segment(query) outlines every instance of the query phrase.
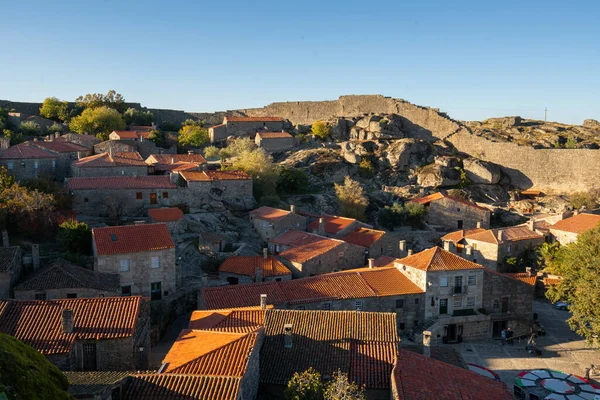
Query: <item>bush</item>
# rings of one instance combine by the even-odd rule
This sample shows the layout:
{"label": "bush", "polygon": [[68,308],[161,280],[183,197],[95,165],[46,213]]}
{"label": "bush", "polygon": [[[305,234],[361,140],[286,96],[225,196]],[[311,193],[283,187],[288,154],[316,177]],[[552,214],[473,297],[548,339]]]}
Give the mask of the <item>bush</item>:
{"label": "bush", "polygon": [[20,127],[21,132],[26,135],[32,136],[41,134],[41,128],[39,124],[33,121],[24,121],[26,122],[21,122]]}
{"label": "bush", "polygon": [[18,132],[13,131],[9,129],[4,129],[3,132],[3,136],[9,140],[11,146],[18,144],[24,141],[22,135]]}
{"label": "bush", "polygon": [[421,204],[413,202],[409,202],[405,204],[406,215],[406,219],[409,224],[414,227],[419,227],[426,213],[425,206]]}
{"label": "bush", "polygon": [[56,123],[47,128],[47,133],[53,135],[56,133],[59,133],[63,131],[63,126],[60,124]]}
{"label": "bush", "polygon": [[334,184],[335,191],[337,196],[341,214],[346,217],[364,220],[365,216],[365,211],[368,205],[368,200],[364,193],[363,189],[358,182],[354,181],[347,175],[344,182],[344,185]]}
{"label": "bush", "polygon": [[403,206],[399,203],[395,202],[392,206],[386,206],[378,212],[378,223],[383,227],[388,230],[392,230],[396,227],[401,226],[406,219],[406,212]]}
{"label": "bush", "polygon": [[157,129],[151,129],[148,138],[148,140],[152,142],[157,146],[161,147],[165,146],[165,136],[163,132]]}
{"label": "bush", "polygon": [[305,193],[308,191],[309,183],[309,177],[305,172],[299,169],[291,167],[281,167],[279,170],[279,176],[277,182],[277,192],[283,194],[290,194]]}
{"label": "bush", "polygon": [[57,121],[65,121],[68,116],[68,102],[62,101],[55,97],[50,97],[45,99],[40,109],[40,115],[46,118]]}
{"label": "bush", "polygon": [[598,197],[595,192],[579,192],[573,193],[570,197],[570,202],[573,209],[578,210],[582,209],[584,207],[589,210],[595,209],[598,204]]}
{"label": "bush", "polygon": [[312,132],[315,136],[324,141],[326,140],[330,133],[330,127],[323,121],[316,121],[312,126]]}
{"label": "bush", "polygon": [[372,178],[375,172],[375,169],[372,164],[368,159],[364,158],[360,161],[359,168],[359,175],[364,178]]}
{"label": "bush", "polygon": [[181,128],[181,124],[177,124],[173,122],[165,121],[166,122],[162,122],[159,126],[161,130],[166,131],[176,132],[180,130]]}
{"label": "bush", "polygon": [[149,110],[147,111],[138,110],[133,108],[129,108],[124,112],[123,117],[126,124],[138,125],[143,126],[147,126],[151,125],[154,120],[154,115]]}
{"label": "bush", "polygon": [[385,119],[383,119],[379,121],[379,124],[381,128],[386,128],[389,123],[389,120]]}
{"label": "bush", "polygon": [[92,251],[91,245],[92,241],[92,236],[91,231],[86,223],[76,221],[76,220],[64,221],[59,226],[59,230],[57,236],[57,241],[63,248],[72,253],[91,255]]}
{"label": "bush", "polygon": [[87,108],[78,116],[71,119],[69,126],[72,131],[81,134],[90,134],[95,135],[102,140],[108,140],[108,136],[112,131],[124,129],[125,123],[120,113],[116,110],[107,106],[100,106],[102,107]]}
{"label": "bush", "polygon": [[204,156],[208,161],[208,159],[213,160],[218,158],[219,154],[219,150],[217,147],[213,146],[209,146],[204,149]]}
{"label": "bush", "polygon": [[577,143],[574,138],[570,137],[569,137],[565,143],[564,146],[564,148],[569,149],[573,149],[577,148]]}
{"label": "bush", "polygon": [[294,374],[288,383],[287,387],[284,392],[284,399],[289,400],[321,400],[323,397],[323,386],[320,373],[315,370],[312,367],[301,373],[295,372]]}

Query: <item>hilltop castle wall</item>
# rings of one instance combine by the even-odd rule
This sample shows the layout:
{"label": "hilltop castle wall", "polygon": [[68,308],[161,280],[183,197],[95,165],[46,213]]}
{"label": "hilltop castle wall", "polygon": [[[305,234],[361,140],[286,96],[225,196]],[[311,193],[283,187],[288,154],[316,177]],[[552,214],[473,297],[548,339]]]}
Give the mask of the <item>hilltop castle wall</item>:
{"label": "hilltop castle wall", "polygon": [[482,137],[473,135],[463,129],[448,139],[459,151],[480,159],[498,164],[511,179],[512,185],[522,189],[534,188],[549,193],[571,193],[577,191],[586,191],[592,188],[600,186],[598,179],[600,175],[600,150],[584,149],[537,149],[506,142],[493,142]]}

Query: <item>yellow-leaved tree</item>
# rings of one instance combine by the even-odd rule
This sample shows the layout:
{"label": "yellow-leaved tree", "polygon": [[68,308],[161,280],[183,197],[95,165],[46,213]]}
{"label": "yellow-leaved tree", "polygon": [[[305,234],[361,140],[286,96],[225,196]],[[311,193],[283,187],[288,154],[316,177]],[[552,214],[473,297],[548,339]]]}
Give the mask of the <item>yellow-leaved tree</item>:
{"label": "yellow-leaved tree", "polygon": [[358,182],[353,180],[348,176],[346,176],[343,185],[338,184],[334,184],[335,189],[341,214],[344,216],[361,220],[365,220],[365,211],[368,205],[368,200],[364,193],[363,189]]}

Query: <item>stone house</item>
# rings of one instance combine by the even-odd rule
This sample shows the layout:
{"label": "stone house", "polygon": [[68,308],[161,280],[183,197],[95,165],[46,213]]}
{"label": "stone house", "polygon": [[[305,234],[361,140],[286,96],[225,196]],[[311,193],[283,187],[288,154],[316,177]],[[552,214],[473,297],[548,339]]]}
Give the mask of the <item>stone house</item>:
{"label": "stone house", "polygon": [[34,145],[56,154],[59,155],[54,170],[54,178],[58,181],[63,181],[65,178],[70,176],[71,168],[71,163],[75,160],[90,155],[91,151],[85,147],[74,143],[50,140],[52,141],[33,141]]}
{"label": "stone house", "polygon": [[322,240],[325,237],[319,235],[294,229],[290,229],[278,236],[268,240],[268,250],[273,254],[277,255],[284,251],[294,247],[300,246],[309,242]]}
{"label": "stone house", "polygon": [[151,131],[151,127],[140,130],[126,130],[114,131],[109,134],[109,140],[118,140],[137,141],[142,142],[148,139]]}
{"label": "stone house", "polygon": [[153,300],[161,300],[174,294],[180,283],[180,272],[176,263],[175,246],[168,230],[166,224],[138,224],[140,225],[116,226],[92,229],[93,245],[95,270],[102,273],[118,274],[120,278],[121,296],[141,295],[149,297]]}
{"label": "stone house", "polygon": [[202,169],[206,166],[207,162],[202,155],[191,152],[187,154],[152,154],[145,160],[146,164],[152,168],[154,174],[170,174],[171,172],[192,171],[198,171]]}
{"label": "stone house", "polygon": [[14,286],[19,279],[22,271],[22,249],[18,246],[9,247],[6,242],[4,247],[0,247],[0,299],[6,299],[11,297],[11,292]]}
{"label": "stone house", "polygon": [[194,198],[197,202],[200,200],[208,201],[211,199],[215,200],[230,199],[237,199],[245,197],[252,197],[253,189],[252,178],[242,171],[182,171],[180,174],[188,188],[188,196],[191,202]]}
{"label": "stone house", "polygon": [[47,266],[35,272],[25,280],[17,285],[14,289],[14,298],[21,300],[46,300],[72,298],[113,297],[120,295],[119,275],[102,273],[78,266],[64,260],[59,259]]}
{"label": "stone house", "polygon": [[100,153],[113,151],[113,153],[122,152],[138,152],[144,160],[152,154],[177,154],[177,149],[175,145],[167,149],[158,147],[154,142],[147,140],[142,141],[130,140],[108,140],[94,145],[94,153],[98,154]]}
{"label": "stone house", "polygon": [[294,146],[294,140],[293,136],[288,133],[283,131],[279,132],[264,132],[260,131],[256,133],[255,140],[255,144],[259,147],[263,148],[267,152],[280,152],[292,149]]}
{"label": "stone house", "polygon": [[209,135],[211,142],[225,141],[230,136],[247,136],[254,137],[255,133],[259,131],[280,132],[283,128],[283,120],[278,117],[247,117],[225,116],[222,124],[208,128]]}
{"label": "stone house", "polygon": [[17,181],[40,178],[54,179],[59,157],[58,154],[39,147],[32,142],[24,142],[6,149],[0,152],[0,166],[5,167],[10,175],[14,176]]}
{"label": "stone house", "polygon": [[427,196],[412,200],[415,203],[424,205],[427,210],[426,223],[430,225],[442,228],[446,230],[484,228],[489,228],[491,212],[487,209],[476,204],[465,200],[450,196],[443,192],[439,192]]}
{"label": "stone house", "polygon": [[480,264],[494,271],[503,272],[517,272],[511,270],[512,266],[506,263],[507,258],[516,258],[528,252],[532,253],[535,248],[545,242],[545,238],[533,230],[533,220],[524,225],[494,229],[478,229],[462,230],[450,233],[441,238],[444,243],[444,249],[476,263]]}
{"label": "stone house", "polygon": [[36,349],[61,370],[69,371],[76,370],[144,370],[148,368],[150,353],[150,309],[148,300],[140,297],[107,297],[40,301],[11,300],[0,301],[0,331],[11,335]]}
{"label": "stone house", "polygon": [[184,228],[184,219],[183,221],[184,213],[180,208],[176,207],[168,207],[166,208],[154,208],[148,210],[148,215],[150,218],[151,223],[165,223],[168,229],[171,234],[176,234],[181,232]]}
{"label": "stone house", "polygon": [[422,321],[425,307],[425,292],[418,287],[399,271],[392,264],[376,268],[371,260],[371,267],[279,282],[257,283],[235,286],[208,287],[203,289],[201,303],[204,308],[213,309],[254,307],[261,304],[261,295],[264,303],[277,309],[339,311],[389,312],[396,314],[399,330],[415,329],[415,322]]}
{"label": "stone house", "polygon": [[219,278],[226,281],[231,285],[268,281],[277,281],[292,280],[292,272],[276,258],[267,254],[267,249],[264,249],[264,255],[260,256],[235,256],[229,257],[223,262],[219,268]]}
{"label": "stone house", "polygon": [[56,134],[55,139],[57,141],[68,142],[72,143],[77,144],[86,148],[91,152],[93,152],[95,144],[102,142],[101,140],[92,135],[86,134],[67,133],[65,134]]}
{"label": "stone house", "polygon": [[148,175],[148,167],[138,152],[119,152],[115,153],[107,152],[83,158],[73,161],[71,165],[72,177],[98,177],[121,176],[144,176]]}
{"label": "stone house", "polygon": [[563,245],[575,242],[579,234],[583,233],[596,227],[600,224],[600,215],[584,213],[576,213],[571,217],[567,218],[557,222],[554,225],[550,226],[550,232],[553,241]]}
{"label": "stone house", "polygon": [[167,207],[179,202],[177,186],[171,182],[169,176],[148,176],[128,177],[81,177],[68,179],[66,185],[73,198],[73,210],[79,214],[98,216],[110,216],[115,217],[125,215],[136,215],[145,214],[145,210],[151,208]]}
{"label": "stone house", "polygon": [[308,224],[307,231],[323,236],[335,238],[339,238],[361,227],[373,228],[371,226],[363,223],[355,219],[324,214]]}
{"label": "stone house", "polygon": [[307,225],[307,218],[296,213],[295,206],[291,205],[289,211],[274,208],[265,206],[255,209],[249,213],[250,219],[255,229],[264,241],[268,242],[272,239],[277,237],[289,230],[305,230]]}
{"label": "stone house", "polygon": [[227,237],[223,235],[218,234],[211,232],[200,232],[199,237],[199,248],[200,252],[210,252],[215,253],[224,252],[229,242]]}
{"label": "stone house", "polygon": [[361,227],[349,232],[343,236],[339,237],[339,239],[351,244],[363,247],[366,249],[367,258],[378,258],[383,255],[396,257],[400,257],[406,255],[405,241],[401,241],[389,233],[384,231],[369,228]]}

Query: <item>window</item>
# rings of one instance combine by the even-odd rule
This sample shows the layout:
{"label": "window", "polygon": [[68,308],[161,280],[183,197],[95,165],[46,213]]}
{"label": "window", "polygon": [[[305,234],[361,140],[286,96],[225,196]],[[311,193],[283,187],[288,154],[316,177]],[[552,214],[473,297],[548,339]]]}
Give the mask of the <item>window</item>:
{"label": "window", "polygon": [[161,196],[165,199],[169,198],[169,193],[167,192],[163,192],[163,196]]}
{"label": "window", "polygon": [[493,304],[492,308],[495,310],[499,309],[500,307],[500,303],[498,299],[493,299]]}
{"label": "window", "polygon": [[440,277],[440,287],[447,287],[448,285],[448,277]]}
{"label": "window", "polygon": [[73,298],[77,298],[77,294],[75,293],[67,293],[66,296],[67,299]]}
{"label": "window", "polygon": [[473,263],[477,263],[477,259],[473,259]]}
{"label": "window", "polygon": [[38,169],[39,167],[39,163],[38,161],[34,161],[34,169]]}
{"label": "window", "polygon": [[363,309],[363,305],[362,301],[356,301],[355,303],[355,307],[356,311],[362,311]]}
{"label": "window", "polygon": [[55,168],[56,166],[56,160],[52,160],[52,168]]}
{"label": "window", "polygon": [[435,299],[432,295],[431,300],[431,306],[434,307],[435,305]]}
{"label": "window", "polygon": [[474,307],[475,305],[475,297],[467,297],[467,306],[470,307]]}
{"label": "window", "polygon": [[120,272],[126,272],[130,271],[130,260],[128,259],[122,259],[124,260],[120,260]]}
{"label": "window", "polygon": [[419,324],[419,320],[414,320],[414,325],[412,326],[417,327]]}
{"label": "window", "polygon": [[458,308],[462,307],[462,297],[455,297],[454,300],[454,308]]}
{"label": "window", "polygon": [[84,200],[85,203],[89,202],[89,198],[85,197]]}
{"label": "window", "polygon": [[414,304],[417,305],[419,304],[419,298],[415,298],[414,300]]}
{"label": "window", "polygon": [[131,296],[131,286],[129,285],[127,286],[122,286],[121,289],[121,295],[124,296]]}
{"label": "window", "polygon": [[157,194],[155,193],[150,193],[150,204],[157,204]]}
{"label": "window", "polygon": [[138,200],[142,200],[143,198],[142,192],[136,192],[136,199]]}
{"label": "window", "polygon": [[510,253],[511,251],[511,245],[508,245],[507,248],[507,253]]}
{"label": "window", "polygon": [[456,276],[454,279],[454,286],[457,287],[462,287],[462,276]]}
{"label": "window", "polygon": [[404,300],[402,299],[397,299],[396,302],[396,306],[397,310],[399,307],[400,309],[403,308]]}
{"label": "window", "polygon": [[468,276],[468,285],[471,286],[475,286],[476,284],[476,275],[470,275],[472,276]]}
{"label": "window", "polygon": [[457,212],[460,212],[460,208],[457,208]]}
{"label": "window", "polygon": [[159,268],[160,266],[160,258],[157,256],[155,256],[151,258],[151,268]]}
{"label": "window", "polygon": [[237,285],[239,283],[239,279],[236,277],[227,277],[227,282],[231,285]]}
{"label": "window", "polygon": [[152,282],[151,285],[151,300],[161,300],[162,298],[161,282]]}
{"label": "window", "polygon": [[324,310],[331,310],[331,303],[324,303],[321,305],[321,309]]}
{"label": "window", "polygon": [[7,165],[7,169],[9,170],[13,170],[14,168],[14,163],[12,162],[8,162]]}
{"label": "window", "polygon": [[35,293],[34,298],[36,300],[46,300],[46,293],[44,292],[38,292],[40,293]]}
{"label": "window", "polygon": [[282,278],[275,278],[275,281],[279,282],[282,281]]}

